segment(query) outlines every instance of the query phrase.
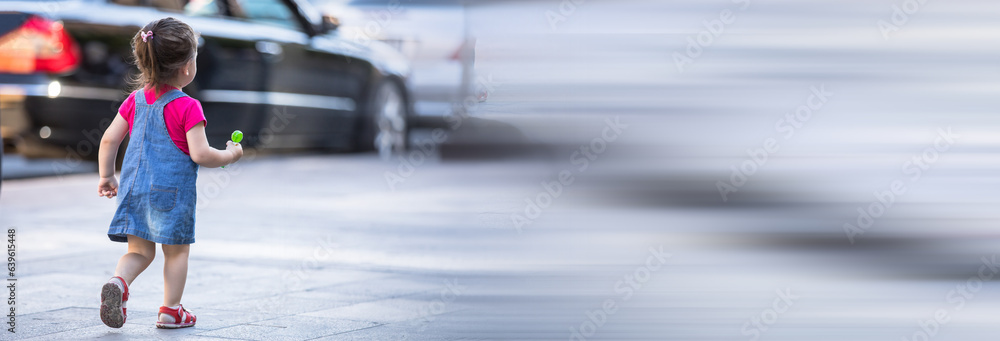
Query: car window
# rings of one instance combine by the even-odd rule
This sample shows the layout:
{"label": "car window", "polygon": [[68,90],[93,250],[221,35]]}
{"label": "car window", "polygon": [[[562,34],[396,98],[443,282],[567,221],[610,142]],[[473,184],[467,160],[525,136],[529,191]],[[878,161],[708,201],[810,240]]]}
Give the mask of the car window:
{"label": "car window", "polygon": [[296,30],[301,30],[300,24],[288,6],[280,0],[231,0],[230,5],[236,8],[231,8],[233,16],[244,18],[251,21],[269,25],[279,26]]}
{"label": "car window", "polygon": [[217,16],[221,14],[219,3],[214,0],[192,0],[184,6],[184,13],[193,16]]}
{"label": "car window", "polygon": [[121,5],[130,6],[154,7],[162,10],[174,12],[183,12],[185,5],[183,0],[113,0],[110,2]]}
{"label": "car window", "polygon": [[216,16],[221,14],[219,3],[215,0],[111,0],[111,2],[119,5],[147,7],[153,7],[165,11],[181,13],[193,16]]}

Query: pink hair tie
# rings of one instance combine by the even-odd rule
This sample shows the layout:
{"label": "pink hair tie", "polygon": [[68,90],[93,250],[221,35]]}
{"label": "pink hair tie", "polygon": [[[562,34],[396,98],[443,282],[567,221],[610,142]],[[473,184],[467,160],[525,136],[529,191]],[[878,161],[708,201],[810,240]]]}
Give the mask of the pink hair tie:
{"label": "pink hair tie", "polygon": [[142,38],[143,42],[147,42],[147,38],[152,38],[153,34],[154,33],[150,31],[144,32],[140,31],[140,35]]}

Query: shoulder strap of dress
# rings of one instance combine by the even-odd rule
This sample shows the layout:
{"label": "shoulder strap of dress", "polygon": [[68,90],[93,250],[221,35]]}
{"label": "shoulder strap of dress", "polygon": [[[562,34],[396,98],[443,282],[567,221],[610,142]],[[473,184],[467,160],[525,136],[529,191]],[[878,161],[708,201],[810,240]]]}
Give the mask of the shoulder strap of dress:
{"label": "shoulder strap of dress", "polygon": [[165,106],[172,101],[179,98],[188,96],[182,91],[178,89],[171,89],[159,97],[153,105],[160,105]]}
{"label": "shoulder strap of dress", "polygon": [[146,101],[144,93],[145,91],[144,87],[134,91],[134,95],[133,98],[135,102],[135,105],[148,105]]}

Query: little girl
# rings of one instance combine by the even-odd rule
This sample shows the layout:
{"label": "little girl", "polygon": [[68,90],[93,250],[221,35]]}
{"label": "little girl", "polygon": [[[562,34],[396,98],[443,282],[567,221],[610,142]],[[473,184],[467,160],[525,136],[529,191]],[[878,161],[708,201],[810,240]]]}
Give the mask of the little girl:
{"label": "little girl", "polygon": [[[190,26],[173,18],[165,18],[148,23],[132,39],[133,54],[140,74],[134,81],[138,87],[121,106],[115,118],[103,136],[99,153],[99,196],[110,198],[117,196],[117,208],[107,236],[113,241],[128,243],[128,251],[119,260],[113,277],[102,287],[100,317],[105,324],[114,328],[121,328],[126,320],[126,303],[129,298],[129,285],[154,259],[156,244],[161,244],[164,257],[164,299],[155,325],[160,328],[180,328],[194,326],[197,317],[180,304],[186,279],[190,244],[194,243],[194,218],[196,202],[196,182],[198,166],[220,167],[237,161],[243,154],[242,147],[230,141],[224,151],[209,147],[205,131],[206,119],[199,101],[189,97],[180,89],[191,83],[196,74],[197,38]],[[121,171],[121,187],[115,177],[115,160],[118,148],[127,133],[130,137]]]}

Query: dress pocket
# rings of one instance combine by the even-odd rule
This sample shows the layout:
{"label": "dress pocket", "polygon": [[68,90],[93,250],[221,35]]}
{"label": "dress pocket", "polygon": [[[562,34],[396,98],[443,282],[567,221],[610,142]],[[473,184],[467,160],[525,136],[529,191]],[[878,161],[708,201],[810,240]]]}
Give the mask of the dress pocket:
{"label": "dress pocket", "polygon": [[171,211],[175,206],[177,198],[177,187],[172,187],[152,185],[150,195],[150,206],[154,209],[161,211]]}

